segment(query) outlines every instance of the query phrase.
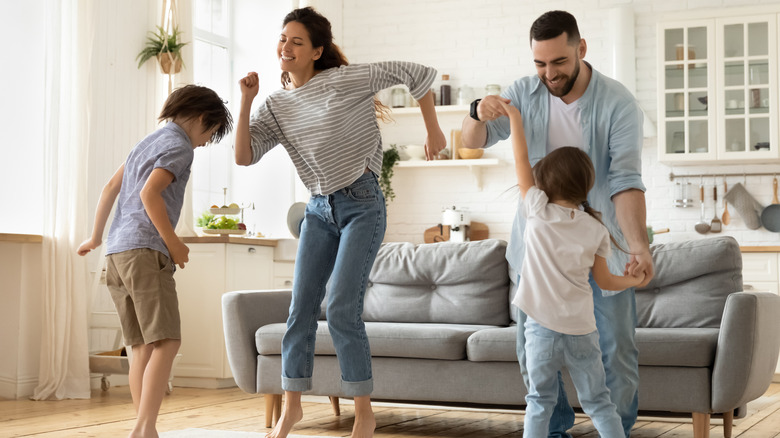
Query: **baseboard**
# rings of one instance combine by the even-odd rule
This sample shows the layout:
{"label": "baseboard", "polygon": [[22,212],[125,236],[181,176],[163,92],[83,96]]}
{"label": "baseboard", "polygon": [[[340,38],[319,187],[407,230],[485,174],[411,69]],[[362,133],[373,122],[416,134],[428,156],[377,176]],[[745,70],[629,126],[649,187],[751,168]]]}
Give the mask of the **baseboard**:
{"label": "baseboard", "polygon": [[33,395],[34,391],[38,384],[38,379],[34,377],[14,380],[6,377],[0,377],[0,398],[16,400],[28,398]]}

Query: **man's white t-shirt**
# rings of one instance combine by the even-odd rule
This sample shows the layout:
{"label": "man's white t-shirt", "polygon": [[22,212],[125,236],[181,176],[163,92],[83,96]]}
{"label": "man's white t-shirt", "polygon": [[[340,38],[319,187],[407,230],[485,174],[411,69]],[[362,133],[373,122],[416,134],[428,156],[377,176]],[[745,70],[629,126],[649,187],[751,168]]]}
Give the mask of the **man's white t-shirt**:
{"label": "man's white t-shirt", "polygon": [[561,99],[550,94],[548,99],[549,101],[549,111],[548,140],[546,153],[549,153],[558,148],[568,146],[583,148],[583,135],[581,123],[581,111],[577,101],[567,104]]}
{"label": "man's white t-shirt", "polygon": [[575,335],[582,335],[596,331],[592,292],[588,279],[596,255],[607,258],[611,251],[609,233],[605,226],[582,210],[564,207],[550,202],[543,191],[534,186],[527,191],[521,207],[527,219],[524,237],[525,241],[525,258],[521,270],[518,291],[513,303],[542,326],[560,333]]}

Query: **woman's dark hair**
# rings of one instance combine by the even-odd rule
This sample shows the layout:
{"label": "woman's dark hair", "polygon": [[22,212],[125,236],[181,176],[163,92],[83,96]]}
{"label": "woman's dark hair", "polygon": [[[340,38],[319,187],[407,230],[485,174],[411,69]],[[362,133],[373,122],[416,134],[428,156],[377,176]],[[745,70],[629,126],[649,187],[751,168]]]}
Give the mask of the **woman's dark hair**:
{"label": "woman's dark hair", "polygon": [[[545,156],[533,168],[533,176],[537,187],[545,193],[550,201],[560,200],[583,206],[583,210],[602,224],[601,213],[591,207],[587,200],[587,196],[595,181],[595,170],[591,160],[587,154],[579,148],[569,146],[556,149]],[[621,251],[626,252],[614,238],[610,235],[611,242]]]}
{"label": "woman's dark hair", "polygon": [[[333,35],[331,25],[328,19],[311,7],[305,7],[296,9],[287,14],[283,21],[283,27],[293,21],[301,24],[306,28],[313,48],[323,47],[322,55],[314,63],[314,69],[320,71],[344,65],[348,65],[348,60],[341,50],[333,41]],[[380,118],[385,120],[389,113],[389,109],[375,98],[374,105]],[[291,82],[291,80],[288,72],[282,72],[281,77],[281,83],[284,88]]]}
{"label": "woman's dark hair", "polygon": [[581,39],[576,19],[573,15],[565,11],[556,10],[545,13],[535,20],[530,29],[530,42],[537,41],[543,41],[556,38],[565,32],[567,35],[567,41],[569,45],[577,45]]}
{"label": "woman's dark hair", "polygon": [[159,121],[181,118],[185,120],[195,119],[201,117],[205,133],[216,127],[217,129],[211,138],[209,143],[217,143],[232,130],[232,117],[223,100],[212,90],[206,87],[195,85],[187,85],[174,90],[168,97],[158,118]]}

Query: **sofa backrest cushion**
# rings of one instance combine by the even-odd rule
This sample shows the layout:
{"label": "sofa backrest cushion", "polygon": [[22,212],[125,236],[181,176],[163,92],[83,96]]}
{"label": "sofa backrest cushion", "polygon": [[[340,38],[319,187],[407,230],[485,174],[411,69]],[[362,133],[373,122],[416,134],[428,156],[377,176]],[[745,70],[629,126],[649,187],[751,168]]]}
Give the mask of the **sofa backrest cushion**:
{"label": "sofa backrest cushion", "polygon": [[509,283],[505,255],[506,241],[488,238],[487,240],[459,243],[445,242],[429,244],[395,243],[385,243],[381,247],[369,277],[369,282],[365,298],[363,317],[365,321],[428,323],[445,323],[499,325],[509,325],[509,307],[508,303]]}
{"label": "sofa backrest cushion", "polygon": [[636,296],[638,327],[680,328],[685,327],[719,328],[726,300],[729,294],[742,291],[742,259],[738,243],[734,238],[727,236],[718,237],[654,245],[650,247],[653,255],[655,276],[645,288],[637,290]]}

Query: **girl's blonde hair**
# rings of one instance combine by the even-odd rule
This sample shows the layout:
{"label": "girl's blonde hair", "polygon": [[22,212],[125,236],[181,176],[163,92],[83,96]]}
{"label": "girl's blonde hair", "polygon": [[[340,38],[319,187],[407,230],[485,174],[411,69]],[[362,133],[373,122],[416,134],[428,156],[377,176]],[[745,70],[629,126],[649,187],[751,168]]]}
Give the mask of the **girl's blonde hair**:
{"label": "girl's blonde hair", "polygon": [[[587,196],[595,181],[595,169],[588,155],[578,147],[561,147],[548,154],[533,167],[533,175],[536,186],[545,193],[550,201],[565,201],[582,206],[584,211],[602,224],[601,213],[590,206],[587,200]],[[611,234],[610,235],[611,242],[620,250],[626,252]]]}

